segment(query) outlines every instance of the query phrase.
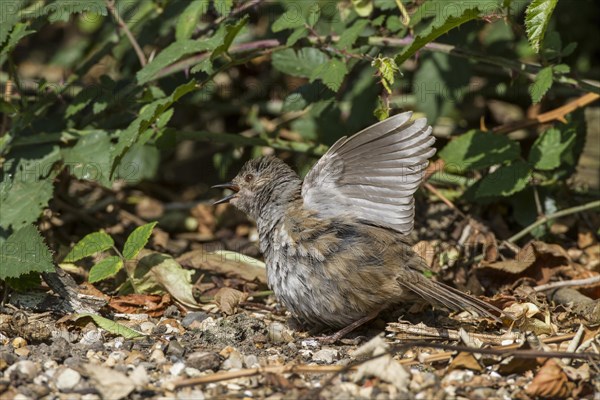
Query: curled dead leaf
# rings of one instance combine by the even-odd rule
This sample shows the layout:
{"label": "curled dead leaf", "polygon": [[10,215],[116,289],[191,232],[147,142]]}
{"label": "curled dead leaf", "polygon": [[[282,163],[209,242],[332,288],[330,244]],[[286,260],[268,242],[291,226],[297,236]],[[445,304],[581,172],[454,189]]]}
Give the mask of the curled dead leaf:
{"label": "curled dead leaf", "polygon": [[556,244],[549,244],[539,241],[532,241],[522,248],[514,259],[495,262],[491,262],[483,261],[481,265],[476,271],[481,280],[513,280],[517,278],[526,276],[534,279],[538,285],[543,284],[548,282],[552,276],[571,264],[570,259],[565,249]]}
{"label": "curled dead leaf", "polygon": [[532,381],[525,389],[526,393],[534,397],[566,398],[571,396],[575,387],[575,383],[570,381],[559,365],[552,359],[548,359],[537,373]]}
{"label": "curled dead leaf", "polygon": [[248,294],[229,287],[223,287],[215,294],[214,299],[215,302],[219,307],[221,311],[228,315],[234,314],[238,305],[243,302],[248,298]]}

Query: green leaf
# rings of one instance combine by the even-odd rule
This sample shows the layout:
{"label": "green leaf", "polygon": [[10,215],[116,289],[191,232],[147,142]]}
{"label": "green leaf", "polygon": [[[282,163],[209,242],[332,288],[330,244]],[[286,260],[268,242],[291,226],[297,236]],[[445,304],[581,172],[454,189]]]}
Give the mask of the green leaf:
{"label": "green leaf", "polygon": [[231,11],[233,6],[233,0],[214,0],[214,9],[216,10],[219,15],[224,16],[228,15]]}
{"label": "green leaf", "polygon": [[0,13],[0,46],[2,46],[15,26],[22,21],[23,13],[22,9],[27,6],[26,2],[20,1],[16,1],[9,3],[3,4],[4,9]]}
{"label": "green leaf", "polygon": [[285,98],[282,107],[282,112],[299,111],[305,109],[308,105],[313,104],[318,102],[329,101],[334,97],[334,93],[320,81],[316,81],[301,86]]}
{"label": "green leaf", "polygon": [[434,21],[430,27],[416,36],[413,42],[400,54],[395,59],[397,65],[401,65],[429,42],[433,41],[440,36],[457,27],[471,20],[478,18],[479,14],[479,10],[476,8],[465,8],[461,14],[456,16],[452,15],[442,21]]}
{"label": "green leaf", "polygon": [[301,11],[294,7],[292,7],[285,12],[276,19],[271,26],[271,30],[275,33],[282,31],[286,29],[293,29],[305,26],[305,19],[302,14]]}
{"label": "green leaf", "polygon": [[540,44],[543,40],[547,28],[553,11],[557,4],[558,0],[532,0],[529,6],[527,7],[525,15],[525,23],[528,39],[532,48],[534,49],[536,53],[540,51]]}
{"label": "green leaf", "polygon": [[76,244],[67,255],[63,261],[68,263],[77,261],[102,251],[108,250],[114,246],[114,242],[111,236],[104,232],[94,232],[87,235]]}
{"label": "green leaf", "polygon": [[576,135],[567,135],[563,138],[560,130],[555,128],[550,128],[537,138],[532,147],[529,156],[529,162],[533,165],[535,169],[542,170],[552,170],[560,166],[563,160],[563,155],[575,142]]}
{"label": "green leaf", "polygon": [[43,14],[49,14],[48,18],[50,22],[55,23],[53,22],[61,21],[68,22],[71,14],[78,13],[86,13],[88,18],[98,18],[93,16],[93,14],[105,16],[107,15],[107,10],[105,1],[101,0],[90,0],[86,1],[74,0],[58,0],[50,4],[49,4],[44,7]]}
{"label": "green leaf", "polygon": [[[0,56],[10,53],[18,44],[20,40],[29,35],[30,35],[36,32],[32,30],[27,30],[28,24],[24,23],[17,23],[12,31],[9,35],[6,43],[0,47]],[[0,14],[2,11],[0,9]]]}
{"label": "green leaf", "polygon": [[378,56],[377,58],[373,60],[371,65],[376,68],[377,68],[381,77],[381,82],[388,93],[390,95],[392,91],[391,87],[395,80],[395,76],[399,71],[399,69],[393,58],[385,57]]}
{"label": "green leaf", "polygon": [[505,136],[476,130],[472,130],[452,140],[440,151],[439,155],[445,162],[448,170],[475,170],[484,168],[514,160],[520,155],[520,147],[518,143],[511,140]]}
{"label": "green leaf", "polygon": [[155,145],[151,145],[135,143],[123,157],[117,168],[116,177],[125,181],[129,185],[134,185],[139,183],[143,180],[150,180],[155,178],[158,171],[160,160],[160,152]]}
{"label": "green leaf", "polygon": [[91,318],[97,326],[113,334],[129,339],[144,336],[144,334],[128,327],[108,319],[100,316],[96,314],[86,313],[82,313],[73,316],[73,320],[84,319]]}
{"label": "green leaf", "polygon": [[168,66],[174,63],[183,57],[191,54],[211,51],[224,42],[224,29],[220,29],[214,36],[208,39],[203,38],[198,40],[184,40],[174,42],[162,51],[149,63],[143,68],[137,72],[136,77],[139,84],[142,85],[154,79],[159,72]]}
{"label": "green leaf", "polygon": [[[11,227],[17,229],[37,221],[42,211],[48,204],[53,195],[54,186],[51,179],[41,178],[33,181],[17,179],[11,182],[5,181],[0,183],[0,202],[2,210],[0,213],[0,227],[7,229]],[[4,210],[10,210],[8,213]]]}
{"label": "green leaf", "polygon": [[290,47],[294,45],[297,41],[307,36],[308,36],[309,31],[305,27],[301,27],[296,29],[291,33],[286,42],[286,45]]}
{"label": "green leaf", "polygon": [[123,255],[126,260],[131,260],[135,258],[140,251],[140,250],[144,248],[148,241],[157,222],[153,222],[138,227],[132,232],[126,241],[123,250]]}
{"label": "green leaf", "polygon": [[106,279],[115,275],[120,271],[123,266],[123,261],[120,257],[116,256],[110,256],[103,259],[92,267],[90,270],[88,280],[91,283],[93,283]]}
{"label": "green leaf", "polygon": [[380,97],[378,99],[378,104],[376,108],[373,113],[376,118],[380,121],[381,121],[388,118],[390,113],[391,107],[390,109],[389,103]]}
{"label": "green leaf", "polygon": [[354,44],[360,35],[365,29],[369,23],[369,19],[359,19],[350,27],[344,30],[341,34],[338,41],[334,46],[341,50],[347,50],[351,48]]}
{"label": "green leaf", "polygon": [[112,176],[119,165],[123,156],[139,139],[140,135],[162,116],[173,104],[186,94],[196,89],[196,83],[194,79],[189,82],[181,85],[176,88],[171,95],[157,100],[143,107],[138,117],[124,130],[119,132],[119,141],[114,147],[111,154],[111,165],[110,176]]}
{"label": "green leaf", "polygon": [[534,82],[529,86],[529,92],[531,96],[533,103],[539,103],[543,97],[551,87],[553,83],[553,71],[552,66],[548,66],[539,71],[535,78]]}
{"label": "green leaf", "polygon": [[518,192],[526,188],[530,180],[531,170],[525,161],[516,161],[509,165],[500,167],[492,173],[482,178],[476,191],[476,197],[481,198],[502,196],[506,197]]}
{"label": "green leaf", "polygon": [[110,138],[107,132],[103,131],[95,131],[80,138],[72,148],[63,150],[63,155],[65,167],[69,173],[79,179],[97,182],[107,187],[111,184],[109,178],[111,157],[110,155],[112,147]]}
{"label": "green leaf", "polygon": [[311,83],[318,78],[329,88],[334,91],[337,91],[340,87],[348,71],[346,63],[336,58],[334,58],[323,64],[314,70],[310,78]]}
{"label": "green leaf", "polygon": [[289,75],[310,78],[314,70],[327,62],[330,59],[322,52],[315,48],[306,47],[301,49],[297,52],[292,49],[287,49],[275,52],[272,56],[272,62],[274,67],[278,70]]}
{"label": "green leaf", "polygon": [[222,54],[227,53],[233,41],[246,24],[248,20],[248,16],[247,15],[239,21],[234,25],[227,25],[225,29],[226,33],[222,44],[217,47],[213,52],[210,57],[211,60],[214,60]]}
{"label": "green leaf", "polygon": [[373,9],[373,4],[372,0],[352,0],[352,5],[353,5],[356,12],[360,17],[366,17],[370,15],[372,13]]}
{"label": "green leaf", "polygon": [[554,73],[559,74],[567,74],[570,72],[570,68],[568,65],[564,64],[557,64],[559,65],[554,65],[552,68]]}
{"label": "green leaf", "polygon": [[50,251],[45,244],[42,237],[34,225],[27,225],[15,231],[6,241],[0,243],[0,281],[9,278],[15,278],[33,272],[51,272],[55,269]]}
{"label": "green leaf", "polygon": [[187,6],[178,19],[176,27],[176,41],[183,41],[191,38],[200,21],[200,18],[207,12],[209,5],[209,0],[193,0]]}

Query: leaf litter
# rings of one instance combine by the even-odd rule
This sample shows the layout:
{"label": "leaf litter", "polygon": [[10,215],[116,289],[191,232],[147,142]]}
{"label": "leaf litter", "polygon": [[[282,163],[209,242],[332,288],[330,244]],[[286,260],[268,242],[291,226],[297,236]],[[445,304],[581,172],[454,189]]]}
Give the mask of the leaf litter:
{"label": "leaf litter", "polygon": [[[90,390],[106,398],[168,397],[209,398],[222,396],[322,398],[475,397],[487,396],[518,397],[588,398],[600,389],[598,379],[599,327],[582,318],[576,319],[576,306],[566,301],[561,303],[534,288],[577,278],[589,278],[598,275],[597,237],[583,228],[569,248],[533,240],[520,249],[496,239],[483,222],[451,216],[454,212],[435,202],[426,209],[437,218],[425,218],[416,250],[424,257],[435,277],[476,294],[497,293],[487,300],[516,316],[516,323],[499,328],[492,323],[466,314],[451,315],[429,308],[392,310],[371,324],[333,345],[323,345],[283,310],[266,286],[265,268],[252,247],[247,246],[253,234],[246,220],[224,227],[201,206],[194,211],[200,225],[201,237],[162,231],[160,249],[184,249],[169,254],[142,250],[134,264],[134,280],[138,293],[133,293],[122,272],[113,279],[120,284],[120,293],[107,286],[110,281],[79,287],[80,292],[98,297],[105,296],[108,302],[97,315],[44,316],[40,325],[35,307],[22,311],[28,322],[7,307],[0,316],[0,339],[5,346],[0,352],[0,392],[5,395],[20,393],[39,398],[58,392],[72,396]],[[597,306],[598,284],[568,288]],[[111,235],[132,231],[129,226],[106,228]],[[47,334],[31,335],[26,326],[45,327]],[[134,215],[124,219],[140,226]],[[197,239],[208,240],[193,247]]]}

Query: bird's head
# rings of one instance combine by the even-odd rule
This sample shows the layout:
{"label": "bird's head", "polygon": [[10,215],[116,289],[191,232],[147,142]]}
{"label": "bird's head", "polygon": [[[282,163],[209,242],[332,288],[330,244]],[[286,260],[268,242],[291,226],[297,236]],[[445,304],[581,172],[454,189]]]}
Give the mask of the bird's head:
{"label": "bird's head", "polygon": [[281,160],[273,156],[267,156],[248,161],[232,181],[227,183],[216,185],[212,188],[226,188],[235,192],[213,203],[217,204],[229,202],[237,208],[256,220],[263,215],[264,209],[274,209],[286,204],[299,194],[301,182],[297,174],[286,164]]}

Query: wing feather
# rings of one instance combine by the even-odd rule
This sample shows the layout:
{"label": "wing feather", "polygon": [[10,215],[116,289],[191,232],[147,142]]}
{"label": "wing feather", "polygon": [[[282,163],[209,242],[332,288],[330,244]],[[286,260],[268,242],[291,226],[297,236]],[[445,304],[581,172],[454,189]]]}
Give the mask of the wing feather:
{"label": "wing feather", "polygon": [[406,112],[389,118],[363,130],[353,136],[340,138],[309,172],[303,184],[302,191],[305,207],[315,210],[323,217],[349,215],[374,224],[389,227],[405,234],[409,233],[413,226],[414,212],[414,193],[420,184],[429,159],[435,154],[434,139],[431,135],[431,129],[424,118],[411,121],[412,113]]}

